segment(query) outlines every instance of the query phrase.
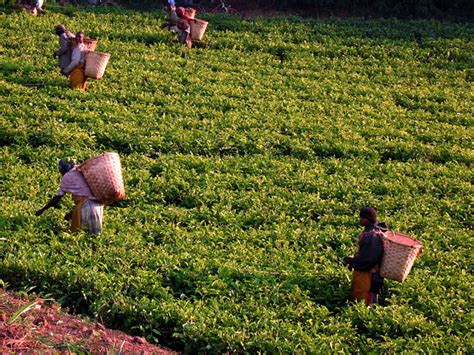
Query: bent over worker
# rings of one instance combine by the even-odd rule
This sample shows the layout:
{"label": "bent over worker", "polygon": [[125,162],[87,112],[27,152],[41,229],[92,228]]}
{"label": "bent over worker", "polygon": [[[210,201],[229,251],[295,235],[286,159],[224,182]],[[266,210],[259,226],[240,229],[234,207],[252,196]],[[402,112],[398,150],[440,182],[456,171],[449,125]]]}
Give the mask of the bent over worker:
{"label": "bent over worker", "polygon": [[168,19],[167,23],[163,24],[161,28],[166,28],[171,31],[177,32],[178,34],[179,30],[177,26],[179,19],[179,18],[176,12],[176,7],[173,5],[169,5],[165,8],[168,12]]}
{"label": "bent over worker", "polygon": [[23,7],[26,11],[34,16],[38,14],[44,14],[44,11],[43,6],[44,0],[18,0],[17,3],[20,7]]}
{"label": "bent over worker", "polygon": [[62,73],[66,75],[70,74],[70,78],[69,85],[72,89],[76,89],[85,90],[87,78],[85,74],[85,54],[87,53],[88,49],[87,45],[84,42],[84,32],[78,32],[73,43],[73,47],[71,57],[71,61],[67,67],[62,70]]}
{"label": "bent over worker", "polygon": [[350,270],[353,270],[353,274],[351,290],[351,294],[354,299],[358,301],[365,301],[367,306],[378,302],[383,288],[383,279],[380,275],[379,270],[384,250],[381,235],[387,229],[385,225],[377,223],[377,211],[373,208],[365,208],[360,211],[360,224],[365,227],[358,237],[358,249],[354,257],[347,257],[343,260],[348,264]]}
{"label": "bent over worker", "polygon": [[72,161],[59,160],[59,172],[63,175],[60,187],[55,196],[42,208],[36,212],[36,216],[40,216],[46,210],[57,205],[66,193],[71,193],[75,206],[73,210],[65,216],[65,219],[71,220],[71,232],[73,233],[83,229],[87,230],[92,234],[100,235],[102,231],[103,215],[103,205],[96,201],[83,175],[77,168]]}

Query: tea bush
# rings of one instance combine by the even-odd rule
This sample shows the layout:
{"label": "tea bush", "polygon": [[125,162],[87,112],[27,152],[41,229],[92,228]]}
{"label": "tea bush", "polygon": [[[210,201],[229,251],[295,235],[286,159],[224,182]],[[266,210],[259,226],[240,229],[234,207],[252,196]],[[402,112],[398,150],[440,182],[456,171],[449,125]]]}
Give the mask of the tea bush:
{"label": "tea bush", "polygon": [[[230,16],[205,15],[210,24],[206,37],[189,52],[159,25],[166,16],[161,11],[145,13],[113,8],[49,8],[48,15],[35,18],[0,7],[2,27],[0,59],[1,102],[0,135],[1,150],[0,277],[14,289],[26,289],[57,299],[70,309],[101,319],[107,324],[184,351],[300,352],[472,352],[470,299],[472,291],[472,90],[474,42],[472,25],[429,21],[304,20],[295,17],[241,19]],[[349,302],[350,272],[343,266],[342,258],[354,252],[360,206],[374,205],[391,228],[417,237],[424,243],[424,251],[404,285],[389,281],[385,307],[368,308]],[[107,150],[120,152],[128,198],[106,209],[103,235],[69,234],[62,214],[73,205],[69,200],[38,218],[33,215],[57,189],[61,179],[56,166],[59,157],[70,156],[79,162]],[[91,81],[86,92],[70,91],[52,56],[58,41],[52,30],[58,22],[99,39],[98,50],[112,53],[104,80]]]}

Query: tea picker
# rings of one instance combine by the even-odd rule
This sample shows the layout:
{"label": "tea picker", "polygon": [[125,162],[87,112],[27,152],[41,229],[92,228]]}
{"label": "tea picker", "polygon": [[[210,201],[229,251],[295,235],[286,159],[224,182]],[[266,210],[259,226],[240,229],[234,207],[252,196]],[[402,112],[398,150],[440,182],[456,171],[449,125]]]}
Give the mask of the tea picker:
{"label": "tea picker", "polygon": [[76,166],[73,161],[64,159],[60,160],[58,164],[59,170],[62,175],[62,180],[58,191],[46,205],[34,214],[38,217],[51,207],[56,207],[66,193],[70,193],[75,205],[74,209],[65,216],[65,219],[71,220],[71,232],[76,232],[82,229],[86,230],[92,234],[101,234],[103,221],[103,211],[104,205],[108,205],[118,201],[125,197],[125,192],[121,170],[120,159],[119,155],[115,153],[105,153],[88,160],[79,166]]}
{"label": "tea picker", "polygon": [[21,7],[22,7],[30,14],[34,16],[38,14],[44,14],[43,3],[44,5],[44,0],[18,0],[17,4]]}
{"label": "tea picker", "polygon": [[360,211],[360,224],[365,227],[358,237],[358,246],[356,254],[352,257],[347,257],[343,260],[348,264],[350,270],[353,270],[353,274],[351,290],[351,294],[354,299],[358,301],[365,301],[367,305],[378,302],[383,286],[383,279],[380,275],[379,268],[382,259],[383,251],[383,244],[378,235],[386,229],[384,225],[377,224],[377,214],[375,208],[365,208]]}
{"label": "tea picker", "polygon": [[173,0],[168,0],[168,4],[166,8],[166,11],[168,11],[168,19],[167,23],[163,24],[160,28],[166,28],[171,31],[178,32],[178,29],[177,24],[179,20],[176,10],[175,1]]}
{"label": "tea picker", "polygon": [[85,90],[86,86],[86,82],[88,78],[101,79],[105,73],[105,69],[110,58],[110,54],[98,52],[94,51],[97,44],[97,40],[84,38],[84,32],[78,32],[73,40],[71,40],[72,46],[71,61],[65,68],[61,70],[61,73],[65,75],[69,75],[69,86],[73,89]]}
{"label": "tea picker", "polygon": [[60,160],[58,164],[59,170],[63,177],[61,183],[60,188],[50,201],[42,208],[36,212],[36,216],[40,216],[43,212],[52,207],[56,207],[66,193],[71,193],[75,205],[74,209],[65,216],[65,220],[71,220],[71,232],[78,232],[82,227],[86,227],[89,232],[93,234],[101,234],[102,230],[103,216],[103,205],[96,201],[82,174],[72,161]]}
{"label": "tea picker", "polygon": [[75,89],[85,90],[87,78],[85,74],[85,56],[88,50],[87,46],[84,42],[84,32],[78,32],[75,37],[71,54],[71,61],[65,68],[61,70],[61,73],[65,75],[69,75],[69,84],[70,88]]}
{"label": "tea picker", "polygon": [[398,281],[403,282],[407,276],[416,258],[421,251],[421,243],[412,238],[399,233],[389,232],[385,224],[377,222],[377,211],[373,208],[365,208],[360,211],[360,224],[365,227],[358,237],[358,246],[356,254],[352,257],[345,257],[344,261],[353,272],[351,291],[352,298],[358,301],[365,301],[366,305],[377,304],[380,302],[380,296],[383,290],[384,277]]}
{"label": "tea picker", "polygon": [[53,57],[58,57],[58,63],[61,71],[69,65],[71,61],[72,44],[72,40],[75,38],[74,34],[67,30],[66,26],[62,24],[58,24],[55,28],[55,32],[59,37],[59,49],[53,53]]}
{"label": "tea picker", "polygon": [[191,28],[191,20],[189,15],[183,7],[176,8],[176,13],[178,17],[177,28],[178,38],[181,43],[186,44],[187,47],[190,48],[192,47]]}
{"label": "tea picker", "polygon": [[192,48],[192,40],[202,40],[203,37],[208,25],[207,21],[195,18],[196,13],[196,9],[189,7],[180,7],[176,8],[174,0],[169,0],[168,3],[167,10],[169,14],[168,22],[163,25],[162,28],[166,28],[177,33],[179,42],[186,45],[188,48]]}

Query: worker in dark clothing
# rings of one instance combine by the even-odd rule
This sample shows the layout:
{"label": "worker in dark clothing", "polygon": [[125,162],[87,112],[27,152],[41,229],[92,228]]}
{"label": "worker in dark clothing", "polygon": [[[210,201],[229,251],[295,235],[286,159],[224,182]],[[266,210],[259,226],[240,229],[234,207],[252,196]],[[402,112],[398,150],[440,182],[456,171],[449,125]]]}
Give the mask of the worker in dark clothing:
{"label": "worker in dark clothing", "polygon": [[383,223],[377,224],[377,214],[375,208],[365,208],[360,211],[360,224],[366,228],[361,232],[358,238],[358,249],[354,257],[347,257],[343,259],[353,273],[351,292],[352,297],[358,301],[365,301],[367,305],[378,303],[383,287],[383,279],[380,275],[379,270],[384,250],[381,237],[387,229]]}

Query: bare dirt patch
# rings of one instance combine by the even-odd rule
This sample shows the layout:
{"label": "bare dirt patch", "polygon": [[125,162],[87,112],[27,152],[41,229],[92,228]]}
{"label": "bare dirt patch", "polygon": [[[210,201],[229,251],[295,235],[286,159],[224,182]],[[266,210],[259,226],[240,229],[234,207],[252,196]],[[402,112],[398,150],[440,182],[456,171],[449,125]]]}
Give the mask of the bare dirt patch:
{"label": "bare dirt patch", "polygon": [[65,313],[57,304],[39,298],[34,300],[17,296],[13,293],[0,290],[0,353],[10,353],[47,351],[49,353],[66,353],[77,352],[110,353],[163,354],[177,354],[171,350],[155,346],[147,342],[144,338],[131,336],[117,330],[108,329],[99,323],[92,323],[79,317]]}

